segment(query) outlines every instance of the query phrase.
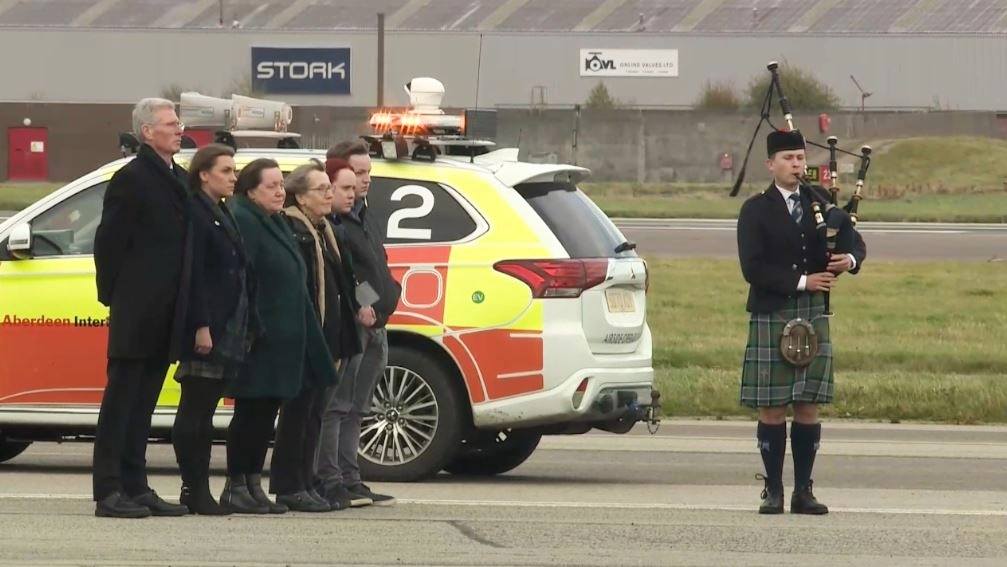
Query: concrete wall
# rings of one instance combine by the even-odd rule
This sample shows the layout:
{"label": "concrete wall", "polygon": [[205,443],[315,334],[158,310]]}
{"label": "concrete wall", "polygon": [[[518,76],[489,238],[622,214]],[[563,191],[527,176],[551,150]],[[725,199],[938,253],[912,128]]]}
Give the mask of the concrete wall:
{"label": "concrete wall", "polygon": [[[959,110],[1007,110],[1007,43],[1002,35],[771,36],[623,33],[508,33],[390,32],[387,37],[386,103],[405,104],[402,84],[416,76],[436,76],[448,86],[446,105],[495,107],[530,104],[534,87],[543,87],[548,105],[582,104],[599,79],[579,77],[581,48],[678,48],[681,77],[660,79],[614,78],[604,80],[614,96],[626,103],[643,106],[692,106],[707,81],[731,81],[741,90],[753,76],[765,73],[765,62],[776,58],[811,70],[834,89],[844,106],[859,106],[859,93],[849,78],[852,73],[873,96],[867,102],[874,107],[936,107]],[[172,82],[213,95],[230,94],[232,84],[249,76],[251,46],[351,47],[352,51],[352,95],[286,97],[290,103],[313,105],[370,106],[376,102],[376,34],[372,32],[262,32],[239,30],[147,30],[3,29],[0,35],[0,59],[6,79],[0,83],[0,101],[39,100],[65,102],[129,102],[158,93]]]}
{"label": "concrete wall", "polygon": [[[520,148],[522,159],[530,161],[575,163],[593,169],[595,179],[646,182],[669,181],[715,181],[722,177],[717,160],[724,151],[733,154],[737,171],[758,117],[748,114],[718,114],[688,111],[648,110],[582,111],[578,117],[575,110],[532,110],[504,109],[498,111],[498,146]],[[26,116],[34,126],[49,128],[49,171],[53,180],[69,180],[119,156],[117,133],[128,130],[131,105],[0,103],[0,179],[7,179],[7,128],[20,126]],[[833,116],[831,133],[840,137],[842,146],[857,148],[862,144],[884,139],[917,136],[964,135],[1007,138],[1007,117],[990,112],[923,112],[915,113],[840,113]],[[301,106],[295,108],[292,130],[301,133],[303,147],[327,148],[339,140],[354,138],[367,132],[368,108]],[[766,128],[755,145],[750,180],[768,179],[761,164]],[[796,122],[814,140],[826,137],[817,133],[817,116],[798,116]],[[824,152],[813,152],[809,159],[814,163],[825,162]]]}

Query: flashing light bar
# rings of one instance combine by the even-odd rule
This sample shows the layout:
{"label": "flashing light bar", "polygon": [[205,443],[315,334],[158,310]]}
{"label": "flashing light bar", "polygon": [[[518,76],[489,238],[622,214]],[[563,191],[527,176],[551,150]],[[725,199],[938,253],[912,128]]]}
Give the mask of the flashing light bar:
{"label": "flashing light bar", "polygon": [[369,124],[376,134],[390,133],[404,135],[420,135],[424,134],[437,135],[459,135],[464,133],[464,117],[459,115],[431,114],[423,114],[411,112],[399,113],[380,111],[371,116]]}

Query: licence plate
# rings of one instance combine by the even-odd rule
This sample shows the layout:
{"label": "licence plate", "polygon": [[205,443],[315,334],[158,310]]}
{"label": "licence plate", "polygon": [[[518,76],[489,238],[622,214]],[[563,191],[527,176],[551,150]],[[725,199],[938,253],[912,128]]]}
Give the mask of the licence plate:
{"label": "licence plate", "polygon": [[608,288],[605,293],[608,310],[613,313],[630,313],[635,311],[635,302],[633,293],[628,290],[616,288]]}

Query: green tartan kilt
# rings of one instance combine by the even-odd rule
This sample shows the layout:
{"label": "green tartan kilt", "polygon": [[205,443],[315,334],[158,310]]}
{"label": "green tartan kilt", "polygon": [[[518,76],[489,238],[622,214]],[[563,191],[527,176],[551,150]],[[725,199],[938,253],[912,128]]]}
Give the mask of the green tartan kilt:
{"label": "green tartan kilt", "polygon": [[[820,292],[800,293],[785,304],[783,308],[773,313],[751,313],[748,342],[743,362],[740,396],[741,404],[752,408],[785,406],[795,402],[803,402],[821,404],[832,402],[834,392],[832,356],[828,319],[825,315],[824,294]],[[784,327],[788,321],[798,317],[812,322],[819,341],[819,349],[816,357],[811,364],[803,368],[794,368],[782,358],[779,346]]]}

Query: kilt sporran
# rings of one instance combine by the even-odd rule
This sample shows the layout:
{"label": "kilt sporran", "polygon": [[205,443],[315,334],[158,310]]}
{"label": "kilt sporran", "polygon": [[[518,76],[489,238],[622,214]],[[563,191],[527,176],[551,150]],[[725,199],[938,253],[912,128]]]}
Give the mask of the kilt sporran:
{"label": "kilt sporran", "polygon": [[804,367],[810,364],[818,354],[818,338],[812,323],[802,318],[796,318],[787,322],[783,330],[780,342],[781,357],[788,363],[795,367]]}

